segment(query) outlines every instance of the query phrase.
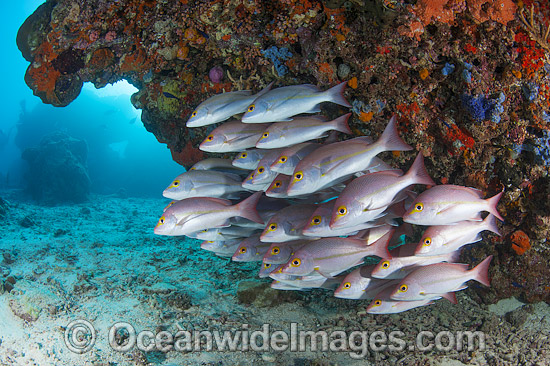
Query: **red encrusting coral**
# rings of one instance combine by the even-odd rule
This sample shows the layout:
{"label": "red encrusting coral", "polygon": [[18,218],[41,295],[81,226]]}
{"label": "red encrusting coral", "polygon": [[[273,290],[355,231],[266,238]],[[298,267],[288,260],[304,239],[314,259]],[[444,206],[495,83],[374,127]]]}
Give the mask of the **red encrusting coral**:
{"label": "red encrusting coral", "polygon": [[528,236],[525,232],[521,230],[516,230],[510,237],[510,239],[512,243],[512,248],[518,255],[522,255],[531,247],[530,240]]}

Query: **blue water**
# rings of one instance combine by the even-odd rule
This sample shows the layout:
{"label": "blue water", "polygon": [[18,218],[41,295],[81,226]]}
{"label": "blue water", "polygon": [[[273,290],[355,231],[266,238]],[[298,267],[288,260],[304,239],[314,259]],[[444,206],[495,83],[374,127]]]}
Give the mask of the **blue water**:
{"label": "blue water", "polygon": [[2,76],[2,116],[0,120],[0,188],[25,188],[32,173],[28,171],[28,163],[21,159],[21,153],[27,148],[37,146],[45,135],[55,132],[63,132],[73,138],[86,141],[88,148],[87,168],[91,183],[90,189],[91,193],[111,194],[124,190],[127,195],[137,196],[160,197],[162,191],[173,178],[184,171],[182,167],[172,161],[170,151],[143,127],[140,117],[141,111],[135,109],[130,102],[130,96],[138,90],[124,81],[97,90],[89,82],[85,85],[79,97],[66,108],[57,108],[43,104],[39,98],[34,96],[24,81],[25,71],[29,64],[22,56],[15,43],[18,28],[24,21],[43,1],[35,0],[26,0],[14,2],[1,2],[0,8],[3,18],[0,24],[3,41],[3,55],[0,59],[1,69],[5,71]]}

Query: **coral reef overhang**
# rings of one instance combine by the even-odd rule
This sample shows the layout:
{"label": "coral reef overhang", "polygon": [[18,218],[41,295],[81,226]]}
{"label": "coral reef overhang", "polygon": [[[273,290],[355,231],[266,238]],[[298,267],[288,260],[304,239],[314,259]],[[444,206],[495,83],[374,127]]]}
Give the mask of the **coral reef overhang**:
{"label": "coral reef overhang", "polygon": [[[77,97],[84,82],[91,82],[98,88],[125,78],[140,90],[131,97],[132,105],[142,110],[143,125],[171,150],[174,160],[187,167],[204,156],[197,148],[208,128],[186,129],[185,123],[194,107],[214,93],[242,89],[258,90],[274,80],[280,85],[311,83],[325,87],[350,79],[347,95],[354,105],[351,125],[355,134],[379,134],[390,116],[397,112],[401,132],[406,141],[426,156],[428,169],[438,183],[453,183],[477,187],[490,195],[506,190],[499,206],[506,220],[502,227],[503,238],[490,237],[484,245],[465,250],[462,259],[469,262],[477,261],[489,253],[495,254],[492,289],[476,289],[486,303],[515,294],[527,301],[550,300],[548,240],[550,236],[549,122],[550,118],[549,45],[544,20],[549,18],[550,10],[546,1],[521,1],[521,8],[511,0],[417,1],[414,6],[398,0],[330,1],[275,1],[109,0],[98,2],[79,0],[50,0],[41,5],[23,24],[17,36],[17,43],[25,59],[31,62],[24,79],[42,102],[65,107]],[[226,73],[216,84],[209,79],[209,70],[220,65]],[[394,155],[394,161],[401,166],[411,163],[413,154]],[[336,115],[338,107],[327,107],[326,113]]]}

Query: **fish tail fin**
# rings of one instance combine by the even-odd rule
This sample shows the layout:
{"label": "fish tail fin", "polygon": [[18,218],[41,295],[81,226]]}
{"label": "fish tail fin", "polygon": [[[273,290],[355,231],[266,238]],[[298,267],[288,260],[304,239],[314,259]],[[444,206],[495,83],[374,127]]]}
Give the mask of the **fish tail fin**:
{"label": "fish tail fin", "polygon": [[396,125],[396,118],[394,114],[390,120],[383,133],[379,139],[380,143],[384,146],[386,151],[406,151],[414,149],[402,140],[398,133]]}
{"label": "fish tail fin", "polygon": [[266,87],[256,94],[256,97],[258,97],[266,93],[271,90],[273,85],[275,81],[273,81],[266,86]]}
{"label": "fish tail fin", "polygon": [[331,122],[333,126],[334,130],[347,134],[352,134],[352,132],[348,124],[348,120],[352,113],[348,113],[337,118]]}
{"label": "fish tail fin", "polygon": [[496,220],[495,216],[493,214],[489,214],[484,220],[483,223],[485,228],[490,231],[500,236],[502,236],[499,230]]}
{"label": "fish tail fin", "polygon": [[350,103],[346,100],[343,94],[345,88],[347,84],[347,80],[331,88],[324,92],[327,94],[327,101],[329,101],[346,107],[351,108],[352,107]]}
{"label": "fish tail fin", "polygon": [[490,285],[490,281],[488,275],[488,271],[490,263],[493,257],[492,255],[485,259],[471,270],[475,273],[473,278],[484,285],[489,287]]}
{"label": "fish tail fin", "polygon": [[381,258],[389,259],[393,258],[388,249],[388,245],[396,229],[391,229],[384,235],[377,240],[368,247],[373,250],[371,255],[377,256]]}
{"label": "fish tail fin", "polygon": [[235,206],[238,211],[238,215],[242,217],[261,224],[264,224],[264,222],[259,215],[256,209],[256,206],[263,192],[261,191],[253,194]]}
{"label": "fish tail fin", "polygon": [[498,211],[497,206],[501,197],[503,193],[503,191],[494,196],[485,200],[487,203],[488,207],[488,211],[497,217],[499,220],[504,221],[504,219],[500,214]]}
{"label": "fish tail fin", "polygon": [[420,152],[415,159],[411,167],[407,173],[406,173],[414,184],[422,184],[430,186],[435,186],[436,184],[429,175],[425,167],[423,158],[423,154]]}

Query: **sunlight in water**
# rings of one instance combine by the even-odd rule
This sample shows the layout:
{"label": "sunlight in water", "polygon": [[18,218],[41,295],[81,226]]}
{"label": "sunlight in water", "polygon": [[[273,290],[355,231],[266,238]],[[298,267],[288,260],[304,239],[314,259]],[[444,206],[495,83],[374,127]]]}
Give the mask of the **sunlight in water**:
{"label": "sunlight in water", "polygon": [[90,91],[100,97],[114,97],[124,95],[130,96],[139,90],[125,80],[121,80],[113,84],[110,84],[100,89],[96,89],[92,83],[86,83],[83,88],[86,91]]}

